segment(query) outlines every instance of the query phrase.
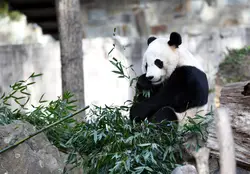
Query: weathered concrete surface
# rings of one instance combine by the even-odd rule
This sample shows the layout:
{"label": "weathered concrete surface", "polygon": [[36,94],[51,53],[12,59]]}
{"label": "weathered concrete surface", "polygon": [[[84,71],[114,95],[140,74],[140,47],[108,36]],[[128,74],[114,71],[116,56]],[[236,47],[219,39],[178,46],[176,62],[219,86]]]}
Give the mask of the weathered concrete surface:
{"label": "weathered concrete surface", "polygon": [[[37,173],[44,174],[58,174],[62,173],[64,165],[62,156],[60,154],[57,148],[51,145],[51,144],[43,133],[38,135],[17,146],[17,147],[9,150],[0,155],[0,173],[3,174],[39,174]],[[28,123],[26,123],[19,121],[15,121],[17,122],[4,126],[0,126],[0,147],[1,149],[14,142],[22,139],[35,131],[34,127]]]}

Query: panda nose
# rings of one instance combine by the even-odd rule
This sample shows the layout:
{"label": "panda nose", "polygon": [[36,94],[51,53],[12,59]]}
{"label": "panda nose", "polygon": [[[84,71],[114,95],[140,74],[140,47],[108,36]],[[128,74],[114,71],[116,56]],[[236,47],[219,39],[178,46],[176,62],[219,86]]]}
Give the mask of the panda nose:
{"label": "panda nose", "polygon": [[149,80],[151,80],[155,77],[153,76],[148,76],[147,79]]}

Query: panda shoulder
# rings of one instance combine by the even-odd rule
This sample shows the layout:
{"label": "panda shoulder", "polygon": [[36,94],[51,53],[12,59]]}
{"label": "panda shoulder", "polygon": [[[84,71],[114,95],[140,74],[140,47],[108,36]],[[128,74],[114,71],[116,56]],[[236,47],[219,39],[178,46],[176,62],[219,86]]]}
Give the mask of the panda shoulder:
{"label": "panda shoulder", "polygon": [[178,49],[178,53],[180,58],[179,59],[179,66],[193,66],[199,69],[204,72],[204,67],[202,65],[201,60],[200,60],[193,55],[187,48],[181,45],[180,45]]}

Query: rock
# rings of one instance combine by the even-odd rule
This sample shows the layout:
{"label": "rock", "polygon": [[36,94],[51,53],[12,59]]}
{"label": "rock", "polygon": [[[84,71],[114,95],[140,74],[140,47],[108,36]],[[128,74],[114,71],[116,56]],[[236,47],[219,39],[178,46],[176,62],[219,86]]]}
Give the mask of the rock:
{"label": "rock", "polygon": [[176,167],[172,172],[171,174],[198,174],[195,167],[192,165],[186,165],[184,166]]}
{"label": "rock", "polygon": [[[223,87],[221,91],[220,102],[220,107],[226,107],[231,121],[231,126],[233,131],[235,152],[235,159],[237,163],[236,174],[250,174],[250,152],[249,154],[250,147],[249,143],[250,137],[249,129],[250,119],[250,103],[249,88],[250,84],[250,81],[240,82],[228,84]],[[210,148],[212,157],[209,161],[210,173],[213,174],[219,174],[220,172],[219,157],[220,153],[218,144],[217,133],[215,127],[214,121],[210,126],[208,130],[209,134],[206,146]]]}
{"label": "rock", "polygon": [[[250,171],[248,171],[239,167],[237,167],[236,170],[236,174],[250,174]],[[219,169],[217,170],[213,173],[211,174],[220,174],[220,170]]]}
{"label": "rock", "polygon": [[[57,174],[62,173],[64,166],[63,159],[59,152],[57,148],[52,145],[48,140],[45,134],[41,133],[14,148],[7,151],[1,154],[0,155],[0,173],[17,174]],[[15,121],[14,123],[4,126],[0,126],[0,149],[1,149],[14,142],[22,139],[35,131],[34,127],[28,123],[19,121]]]}
{"label": "rock", "polygon": [[[250,126],[249,128],[250,122],[250,96],[246,95],[247,96],[243,95],[245,86],[250,82],[245,80],[245,82],[241,82],[228,84],[223,87],[221,91],[220,102],[220,107],[224,107],[227,108],[229,116],[230,116],[231,124],[232,129],[234,138],[235,155],[236,159],[238,165],[247,166],[245,167],[250,168]],[[207,143],[207,147],[211,149],[211,154],[218,156],[219,154],[219,148],[216,130],[215,127],[215,123],[212,123],[209,127],[208,131],[209,133]]]}
{"label": "rock", "polygon": [[220,167],[219,161],[218,157],[215,156],[210,154],[209,163],[209,170],[210,174],[215,174],[217,171],[218,173],[218,171]]}

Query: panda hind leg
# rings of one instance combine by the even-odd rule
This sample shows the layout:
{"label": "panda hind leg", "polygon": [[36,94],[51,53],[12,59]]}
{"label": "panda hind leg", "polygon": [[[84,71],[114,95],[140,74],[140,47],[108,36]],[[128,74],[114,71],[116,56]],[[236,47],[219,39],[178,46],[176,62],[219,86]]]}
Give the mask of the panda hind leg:
{"label": "panda hind leg", "polygon": [[173,108],[166,106],[167,107],[163,107],[160,109],[151,117],[149,119],[150,122],[161,123],[163,121],[174,121],[178,123],[178,118]]}

